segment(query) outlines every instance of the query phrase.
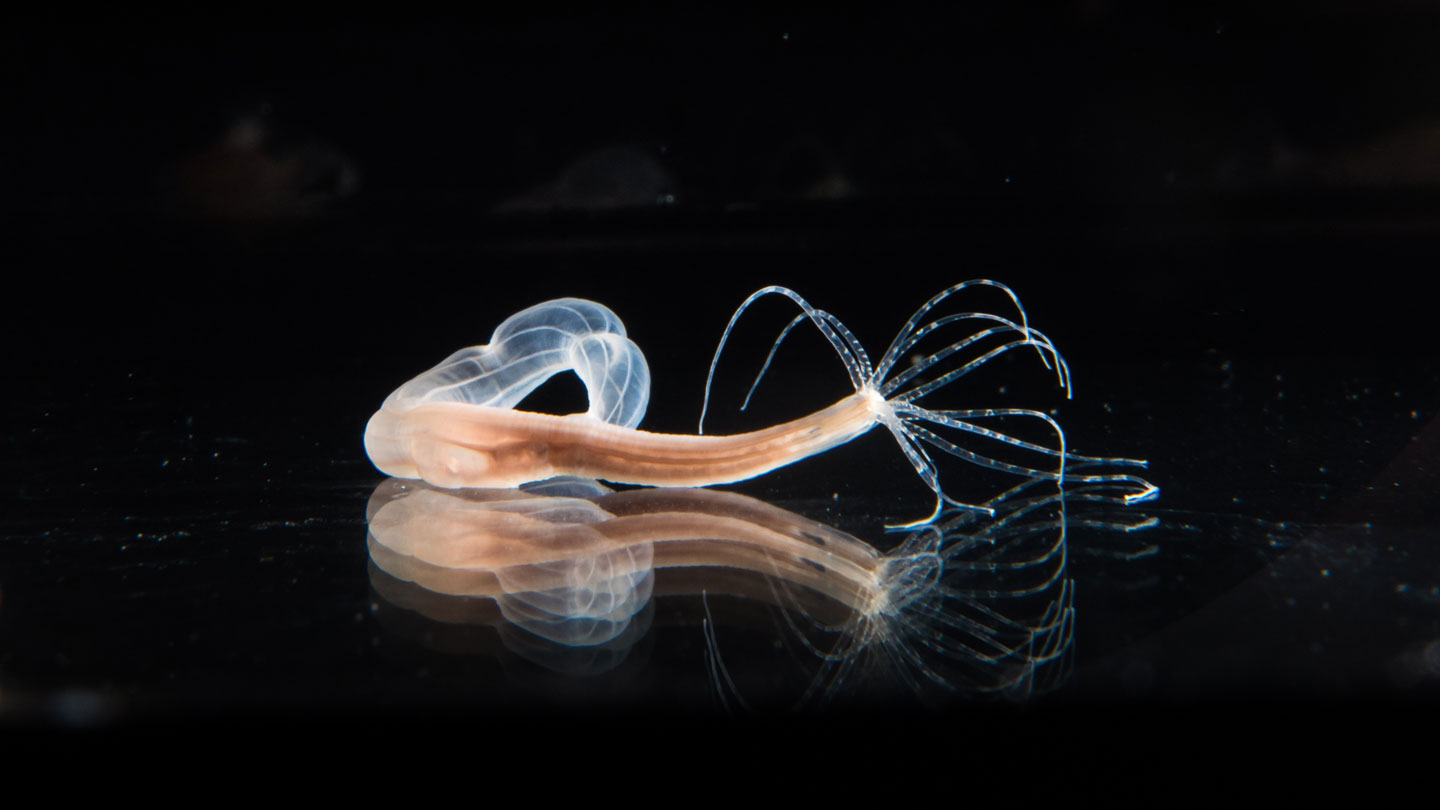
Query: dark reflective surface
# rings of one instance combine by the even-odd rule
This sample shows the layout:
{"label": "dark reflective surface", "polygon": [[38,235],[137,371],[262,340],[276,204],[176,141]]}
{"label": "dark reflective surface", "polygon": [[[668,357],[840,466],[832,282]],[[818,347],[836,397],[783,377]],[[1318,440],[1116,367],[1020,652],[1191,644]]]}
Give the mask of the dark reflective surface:
{"label": "dark reflective surface", "polygon": [[[188,38],[42,27],[6,40],[24,119],[6,156],[7,411],[0,546],[0,724],[114,728],[246,718],[488,722],[625,710],[674,722],[672,712],[816,707],[820,718],[919,716],[993,740],[1124,740],[1196,740],[1192,727],[1238,739],[1257,726],[1297,739],[1339,721],[1431,723],[1440,682],[1440,549],[1436,549],[1440,394],[1428,282],[1440,257],[1440,197],[1426,130],[1440,113],[1417,88],[1438,75],[1432,12],[1325,9],[1307,20],[1204,11],[1163,19],[1105,4],[1079,4],[1041,25],[993,11],[930,12],[859,22],[825,18],[614,23],[627,48],[595,44],[593,23],[569,19],[404,31],[358,26],[335,38],[269,30]],[[1129,508],[1067,505],[1063,576],[1017,612],[997,609],[978,570],[966,575],[975,602],[1010,620],[1069,616],[1015,705],[950,688],[934,715],[933,679],[857,662],[907,660],[867,640],[864,656],[827,662],[810,624],[844,603],[777,601],[773,577],[656,565],[650,592],[608,643],[562,648],[505,620],[493,599],[449,601],[388,574],[367,546],[366,505],[381,480],[359,445],[366,418],[396,385],[527,305],[568,294],[611,306],[648,357],[654,380],[646,430],[694,432],[708,361],[732,308],[761,285],[786,284],[843,320],[873,354],[934,291],[971,276],[1007,282],[1071,364],[1076,396],[1067,403],[1035,363],[996,362],[952,394],[953,408],[1052,407],[1077,453],[1148,458],[1161,500]],[[933,503],[892,440],[878,433],[760,479],[727,488],[889,552],[905,541],[882,527],[926,514]],[[844,369],[816,335],[794,335],[744,414],[735,408],[791,309],[756,308],[728,347],[706,431],[746,430],[813,411],[849,393]],[[958,493],[984,501],[1016,483],[953,465]],[[270,134],[234,154],[214,147],[259,108]],[[579,410],[580,387],[558,380],[535,394],[535,410]],[[228,156],[252,167],[210,167],[204,187],[178,186],[181,167]]]}
{"label": "dark reflective surface", "polygon": [[[613,492],[595,482],[574,478],[511,490],[440,490],[418,482],[388,481],[378,487],[368,506],[372,588],[391,606],[421,614],[434,624],[412,631],[418,640],[470,637],[479,653],[482,638],[497,634],[505,651],[488,644],[490,655],[515,657],[566,675],[598,676],[625,663],[633,646],[648,633],[655,613],[683,617],[683,603],[700,596],[712,690],[718,704],[740,706],[827,703],[839,693],[890,694],[903,687],[929,704],[993,695],[1022,700],[1062,684],[1074,631],[1073,582],[1066,572],[1068,528],[1130,533],[1155,528],[1156,520],[1131,510],[1110,520],[1095,506],[1118,508],[1124,491],[1104,484],[1077,485],[1064,494],[1042,481],[1018,485],[987,504],[994,514],[954,509],[930,526],[904,531],[886,554],[848,534],[744,495],[704,489],[660,489]],[[783,657],[746,656],[727,666],[723,639],[733,632],[774,640]],[[714,617],[724,605],[740,608],[732,622]],[[738,684],[760,684],[763,693],[747,695]],[[1121,555],[1145,556],[1154,549],[1144,545]],[[795,681],[806,685],[791,695],[781,686]],[[494,633],[469,633],[459,628],[484,627]],[[650,670],[648,679],[676,677]]]}

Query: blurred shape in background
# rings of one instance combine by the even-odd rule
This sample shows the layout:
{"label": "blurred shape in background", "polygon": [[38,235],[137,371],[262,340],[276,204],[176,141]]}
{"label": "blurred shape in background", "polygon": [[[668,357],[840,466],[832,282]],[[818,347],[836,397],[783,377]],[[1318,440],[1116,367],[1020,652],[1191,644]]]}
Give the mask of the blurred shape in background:
{"label": "blurred shape in background", "polygon": [[1375,135],[1353,146],[1325,149],[1301,150],[1282,146],[1276,149],[1273,170],[1275,178],[1280,183],[1341,188],[1402,188],[1440,185],[1440,120],[1430,120],[1410,124]]}
{"label": "blurred shape in background", "polygon": [[203,219],[227,221],[304,219],[320,214],[359,191],[359,175],[353,163],[342,153],[316,140],[280,130],[270,120],[269,107],[237,118],[221,138],[182,159],[176,176],[175,202],[181,215]]}
{"label": "blurred shape in background", "polygon": [[622,209],[671,205],[677,201],[676,181],[651,150],[629,145],[612,145],[587,152],[564,167],[556,177],[498,204],[495,211],[505,213],[534,213],[563,210],[606,211]]}

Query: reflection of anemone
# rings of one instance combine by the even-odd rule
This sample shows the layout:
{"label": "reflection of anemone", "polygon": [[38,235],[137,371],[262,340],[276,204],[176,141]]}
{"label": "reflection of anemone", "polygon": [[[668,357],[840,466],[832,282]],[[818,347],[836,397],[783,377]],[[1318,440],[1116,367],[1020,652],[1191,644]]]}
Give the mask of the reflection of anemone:
{"label": "reflection of anemone", "polygon": [[[993,694],[1019,700],[1051,690],[1066,679],[1074,629],[1074,585],[1067,573],[1066,529],[1078,521],[1089,527],[1126,531],[1155,525],[1153,520],[1140,515],[1124,522],[1066,514],[1080,504],[1122,504],[1127,491],[1106,481],[1044,495],[1030,493],[1044,482],[1026,481],[987,503],[996,517],[972,510],[952,510],[935,524],[910,532],[902,544],[882,559],[873,593],[842,623],[816,621],[794,600],[786,604],[787,621],[799,639],[823,663],[801,702],[827,702],[850,685],[882,675],[900,683],[930,703],[957,696]],[[777,594],[789,591],[788,586],[777,583]]]}
{"label": "reflection of anemone", "polygon": [[[752,656],[739,679],[726,668],[720,636],[733,628],[713,623],[709,604],[720,595],[739,595],[748,603],[776,605],[784,634],[809,653],[799,703],[823,702],[859,683],[873,688],[872,670],[886,669],[890,681],[932,700],[954,695],[995,694],[1021,698],[1061,683],[1073,633],[1073,586],[1066,572],[1067,504],[1121,504],[1136,485],[1099,477],[1061,493],[1053,481],[1028,480],[986,503],[987,511],[949,510],[935,523],[908,533],[898,547],[885,555],[849,534],[743,495],[699,489],[648,489],[614,492],[593,482],[569,478],[515,490],[442,490],[414,482],[386,481],[376,490],[368,510],[372,559],[379,570],[430,591],[494,604],[482,620],[501,628],[504,645],[529,660],[569,660],[564,650],[614,650],[603,659],[618,663],[645,629],[634,622],[656,595],[701,594],[706,614],[703,628],[714,685],[744,705],[756,672]],[[1095,519],[1086,525],[1123,529],[1149,524]],[[773,701],[775,669],[764,670]],[[595,653],[582,653],[592,675]],[[383,595],[396,589],[376,584]],[[408,605],[423,604],[411,593]]]}

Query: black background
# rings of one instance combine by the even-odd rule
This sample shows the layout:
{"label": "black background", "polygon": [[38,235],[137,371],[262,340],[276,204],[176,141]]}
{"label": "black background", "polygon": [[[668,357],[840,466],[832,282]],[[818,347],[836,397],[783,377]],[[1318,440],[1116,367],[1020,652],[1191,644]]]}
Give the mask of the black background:
{"label": "black background", "polygon": [[[1077,397],[1059,412],[1081,451],[1149,457],[1168,525],[1200,526],[1199,551],[1167,560],[1139,601],[1155,617],[1090,639],[1113,656],[1078,673],[1073,693],[1022,711],[952,710],[1007,740],[1045,731],[1080,741],[1116,714],[1147,734],[1201,721],[1209,730],[1395,716],[1433,705],[1437,675],[1394,675],[1437,636],[1433,421],[1440,395],[1431,326],[1433,274],[1440,254],[1440,13],[1420,3],[1193,4],[1161,11],[1143,3],[1074,2],[1026,13],[998,4],[924,4],[882,11],[544,13],[409,24],[370,19],[34,19],[5,33],[4,246],[7,371],[6,549],[0,553],[0,690],[21,695],[7,719],[45,727],[66,724],[65,696],[92,695],[106,709],[79,717],[102,726],[225,720],[423,723],[492,705],[457,682],[417,699],[410,658],[334,680],[336,649],[267,646],[266,622],[286,615],[291,646],[364,600],[362,503],[376,481],[358,441],[366,418],[391,388],[460,346],[483,342],[504,316],[549,297],[586,296],[615,308],[647,355],[655,378],[648,429],[693,431],[706,366],[727,317],[751,290],[785,284],[841,318],[875,354],[926,296],[967,277],[1006,281],[1072,363]],[[259,164],[301,154],[315,173],[274,186],[187,188],[184,173],[239,120],[261,120],[268,134]],[[900,453],[880,440],[751,492],[803,500],[909,481]],[[580,157],[616,146],[665,168],[663,184],[604,201],[535,192]],[[844,372],[819,343],[767,382],[777,416],[792,416],[845,394]],[[773,303],[733,355],[752,365],[789,312]],[[93,618],[118,611],[140,654],[123,655],[94,640]],[[1119,616],[1134,608],[1100,580],[1079,616]],[[298,592],[253,563],[259,553],[327,586]],[[197,610],[186,587],[246,596]],[[244,628],[189,649],[174,638]],[[849,519],[877,526],[892,500]],[[187,621],[160,617],[175,604],[190,605]],[[342,160],[359,184],[339,194]],[[1133,660],[1154,677],[1134,690]],[[302,527],[278,538],[256,527]]]}

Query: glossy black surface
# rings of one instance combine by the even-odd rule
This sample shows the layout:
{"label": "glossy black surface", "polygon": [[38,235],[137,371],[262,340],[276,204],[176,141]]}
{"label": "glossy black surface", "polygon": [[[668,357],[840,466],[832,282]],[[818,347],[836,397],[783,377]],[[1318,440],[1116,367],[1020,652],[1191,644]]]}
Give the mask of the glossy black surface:
{"label": "glossy black surface", "polygon": [[[919,700],[904,683],[858,666],[811,706],[830,712],[914,712],[931,705],[1017,738],[1039,728],[1073,741],[1104,716],[1174,732],[1152,714],[1238,727],[1283,708],[1288,719],[1432,714],[1440,680],[1440,550],[1436,547],[1440,393],[1428,282],[1440,257],[1440,187],[1425,133],[1440,112],[1402,89],[1440,71],[1422,37],[1440,18],[1322,11],[1293,36],[1286,18],[1200,11],[1163,17],[1079,5],[1042,22],[958,11],[856,22],[835,18],[509,21],[396,31],[354,25],[342,33],[198,31],[187,46],[157,35],[128,47],[93,29],[10,42],[28,120],[8,158],[9,376],[0,549],[0,720],[11,725],[124,727],[199,719],[361,717],[395,723],[577,712],[772,709],[795,704],[820,666],[765,600],[695,596],[705,582],[656,579],[656,597],[616,660],[542,650],[504,621],[438,622],[409,606],[368,562],[365,504],[380,480],[359,445],[366,418],[392,388],[525,306],[556,296],[586,296],[613,307],[647,355],[655,381],[646,429],[693,433],[713,347],[736,304],[761,285],[786,284],[843,320],[875,355],[926,297],[966,277],[1008,282],[1071,363],[1076,397],[1066,403],[1032,358],[990,366],[951,402],[1053,407],[1079,452],[1148,458],[1159,501],[1105,511],[1105,521],[1153,522],[1139,533],[1075,524],[1066,536],[1075,635],[1060,669],[1020,708],[963,690]],[[878,434],[733,489],[888,548],[900,541],[883,524],[926,514],[933,503],[890,438]],[[794,337],[746,414],[732,411],[789,310],[771,301],[745,322],[723,361],[712,429],[748,429],[823,407],[848,392],[843,366],[814,334]],[[176,181],[236,115],[255,115],[279,137],[207,182]],[[1408,71],[1321,56],[1357,21],[1410,60]],[[582,392],[558,384],[536,408],[577,410]],[[949,474],[962,498],[970,482],[958,463]],[[304,167],[266,185],[275,165]],[[598,30],[628,46],[597,45]]]}

